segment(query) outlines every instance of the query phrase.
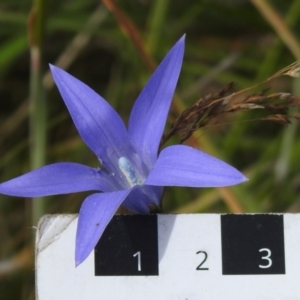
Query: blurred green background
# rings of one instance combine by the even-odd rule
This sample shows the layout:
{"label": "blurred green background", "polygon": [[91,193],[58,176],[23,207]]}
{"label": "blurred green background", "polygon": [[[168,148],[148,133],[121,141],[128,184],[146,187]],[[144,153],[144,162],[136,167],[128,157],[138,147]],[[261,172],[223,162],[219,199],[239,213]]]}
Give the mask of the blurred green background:
{"label": "blurred green background", "polygon": [[[208,93],[218,90],[233,80],[236,90],[246,88],[264,79],[300,58],[300,1],[228,0],[187,1],[149,0],[100,1],[90,0],[36,1],[2,0],[0,7],[0,182],[4,181],[47,163],[70,161],[98,167],[97,160],[80,138],[49,74],[48,62],[61,67],[90,86],[110,102],[126,121],[135,100],[152,71],[179,37],[186,33],[186,48],[183,66],[177,89],[177,96],[170,113],[170,120],[174,120],[181,110]],[[287,127],[273,123],[245,122],[260,115],[255,112],[233,114],[219,121],[223,125],[210,127],[199,132],[186,142],[226,161],[245,173],[250,180],[246,183],[232,188],[214,189],[169,188],[165,190],[163,205],[165,212],[188,213],[257,212],[298,212],[300,208],[300,178],[299,165],[300,151],[299,126],[295,121]],[[87,192],[34,200],[0,196],[0,299],[34,299],[34,254],[33,241],[39,215],[49,213],[76,213]],[[297,79],[281,77],[269,83],[272,92],[290,92],[300,95],[300,83]],[[179,140],[174,138],[170,142],[175,144]]]}

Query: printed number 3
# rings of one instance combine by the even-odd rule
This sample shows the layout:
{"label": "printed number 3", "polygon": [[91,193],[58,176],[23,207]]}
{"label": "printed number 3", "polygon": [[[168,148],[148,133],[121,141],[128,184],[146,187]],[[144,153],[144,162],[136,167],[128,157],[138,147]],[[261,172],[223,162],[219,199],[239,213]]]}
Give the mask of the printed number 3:
{"label": "printed number 3", "polygon": [[259,250],[259,252],[263,252],[263,251],[267,252],[267,255],[266,256],[262,256],[261,259],[267,260],[268,263],[265,265],[259,265],[259,268],[268,268],[272,266],[272,261],[270,257],[271,255],[271,250],[267,248],[263,248]]}

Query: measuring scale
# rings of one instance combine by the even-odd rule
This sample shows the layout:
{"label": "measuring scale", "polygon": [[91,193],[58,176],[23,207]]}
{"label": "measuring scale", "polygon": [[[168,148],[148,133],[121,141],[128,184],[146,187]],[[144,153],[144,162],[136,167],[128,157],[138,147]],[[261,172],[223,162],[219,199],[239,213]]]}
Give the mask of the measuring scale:
{"label": "measuring scale", "polygon": [[249,299],[253,300],[300,299],[300,214],[211,214],[167,215],[116,215],[107,227],[93,253],[77,269],[74,262],[77,215],[50,215],[43,218],[38,227],[36,247],[36,295],[39,300],[64,299],[146,300],[174,299],[187,300],[209,300],[213,299],[232,300]]}

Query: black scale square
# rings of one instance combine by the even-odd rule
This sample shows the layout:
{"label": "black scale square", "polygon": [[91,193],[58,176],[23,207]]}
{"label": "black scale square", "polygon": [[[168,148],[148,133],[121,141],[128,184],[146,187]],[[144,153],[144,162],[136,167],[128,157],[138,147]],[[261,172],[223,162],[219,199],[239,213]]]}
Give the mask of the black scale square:
{"label": "black scale square", "polygon": [[222,254],[222,261],[223,275],[247,275],[278,274],[285,274],[284,234],[283,215],[269,214],[241,215],[228,214],[221,216],[221,232]]}
{"label": "black scale square", "polygon": [[113,218],[106,228],[103,234],[95,248],[95,276],[156,276],[159,274],[158,263],[158,243],[157,220],[157,215],[118,215],[113,217]]}

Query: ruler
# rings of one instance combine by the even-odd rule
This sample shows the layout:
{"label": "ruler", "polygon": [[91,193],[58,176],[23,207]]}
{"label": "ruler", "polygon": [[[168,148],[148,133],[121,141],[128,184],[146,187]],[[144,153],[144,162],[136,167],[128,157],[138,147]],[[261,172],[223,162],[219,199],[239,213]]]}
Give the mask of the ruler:
{"label": "ruler", "polygon": [[188,215],[118,215],[113,218],[93,252],[86,261],[76,268],[74,261],[77,215],[50,215],[43,218],[38,227],[36,242],[36,298],[42,300],[53,299],[100,299],[111,300],[120,299],[141,300],[178,299],[182,300],[241,299],[273,299],[300,299],[300,214],[192,214]]}

